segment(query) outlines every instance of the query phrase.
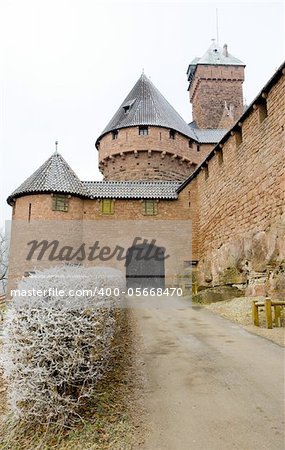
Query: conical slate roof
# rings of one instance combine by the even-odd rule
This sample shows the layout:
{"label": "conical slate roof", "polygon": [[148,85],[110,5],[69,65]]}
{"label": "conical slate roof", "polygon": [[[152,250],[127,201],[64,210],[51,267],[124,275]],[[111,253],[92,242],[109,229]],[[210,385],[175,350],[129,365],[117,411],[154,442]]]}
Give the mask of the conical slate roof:
{"label": "conical slate roof", "polygon": [[113,117],[101,134],[97,141],[98,142],[103,135],[113,130],[119,129],[132,126],[145,125],[151,125],[169,128],[177,131],[195,140],[195,135],[183,119],[159,91],[145,74],[142,74]]}
{"label": "conical slate roof", "polygon": [[43,164],[25,181],[8,197],[7,201],[11,206],[14,198],[29,194],[44,193],[53,193],[72,194],[80,196],[89,196],[84,186],[75,173],[64,159],[59,153],[56,152]]}

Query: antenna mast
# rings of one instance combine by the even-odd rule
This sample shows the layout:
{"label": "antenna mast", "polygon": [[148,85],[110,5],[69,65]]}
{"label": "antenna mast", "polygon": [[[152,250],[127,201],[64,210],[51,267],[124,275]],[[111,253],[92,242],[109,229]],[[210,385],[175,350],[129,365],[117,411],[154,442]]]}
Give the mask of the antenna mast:
{"label": "antenna mast", "polygon": [[216,38],[217,46],[219,46],[219,28],[218,13],[218,8],[216,8]]}

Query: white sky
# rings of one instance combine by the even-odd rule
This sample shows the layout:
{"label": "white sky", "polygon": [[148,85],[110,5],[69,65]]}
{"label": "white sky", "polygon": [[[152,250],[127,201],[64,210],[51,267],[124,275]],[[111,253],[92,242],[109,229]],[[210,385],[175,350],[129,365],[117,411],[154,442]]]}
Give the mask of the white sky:
{"label": "white sky", "polygon": [[196,56],[201,56],[211,44],[211,38],[216,36],[216,7],[219,12],[219,45],[228,44],[229,52],[246,63],[246,80],[244,84],[244,97],[249,104],[284,59],[284,8],[281,3],[255,2],[224,3],[212,2],[178,2],[146,1],[118,2],[87,0],[0,0],[0,30],[1,136],[0,144],[1,156],[0,225],[10,217],[11,208],[6,205],[6,197],[16,188],[54,152],[54,140],[59,140],[59,151],[81,179],[101,179],[97,166],[97,152],[94,145],[96,139],[139,77],[143,68],[152,81],[187,122],[191,121],[191,111],[188,98],[186,72],[189,62]]}

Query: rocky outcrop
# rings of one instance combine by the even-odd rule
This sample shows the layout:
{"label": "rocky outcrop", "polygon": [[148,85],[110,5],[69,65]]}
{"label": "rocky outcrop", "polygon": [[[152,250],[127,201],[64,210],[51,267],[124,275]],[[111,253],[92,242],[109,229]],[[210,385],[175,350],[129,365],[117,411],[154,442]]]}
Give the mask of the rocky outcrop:
{"label": "rocky outcrop", "polygon": [[246,295],[269,295],[275,297],[285,296],[285,214],[282,214],[279,221],[266,230],[258,230],[250,232],[243,236],[235,236],[229,241],[221,244],[220,247],[208,252],[198,265],[198,286],[202,287],[227,286],[236,285],[243,286],[246,290]]}
{"label": "rocky outcrop", "polygon": [[210,288],[203,290],[192,296],[192,301],[195,303],[208,304],[221,301],[229,300],[234,298],[244,296],[244,290],[238,288],[233,286],[218,286],[216,287]]}

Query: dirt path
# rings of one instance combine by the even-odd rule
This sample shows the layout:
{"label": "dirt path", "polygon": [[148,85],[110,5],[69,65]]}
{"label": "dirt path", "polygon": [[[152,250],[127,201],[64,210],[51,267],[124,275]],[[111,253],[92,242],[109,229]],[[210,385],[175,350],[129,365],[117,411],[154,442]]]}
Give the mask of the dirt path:
{"label": "dirt path", "polygon": [[271,448],[277,450],[284,448],[284,412],[283,408],[284,388],[284,354],[282,348],[258,336],[250,334],[240,327],[204,309],[189,306],[189,301],[182,299],[171,299],[171,306],[166,307],[134,308],[134,314],[137,319],[139,333],[142,337],[142,359],[144,363],[146,380],[145,405],[148,412],[147,420],[150,425],[150,433],[141,449],[146,450],[267,450]]}

